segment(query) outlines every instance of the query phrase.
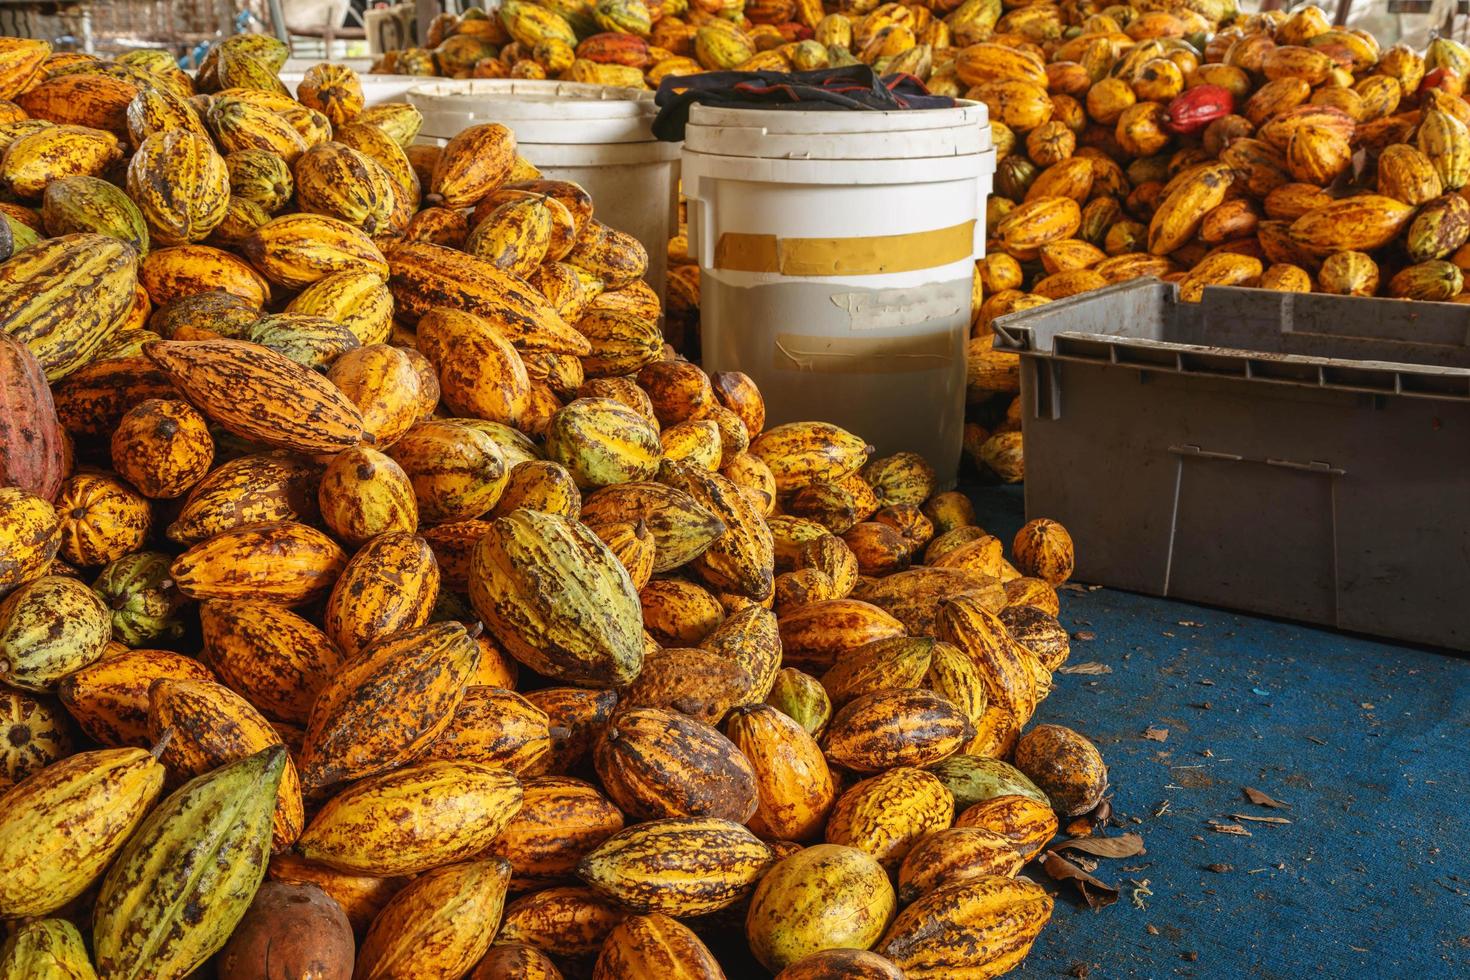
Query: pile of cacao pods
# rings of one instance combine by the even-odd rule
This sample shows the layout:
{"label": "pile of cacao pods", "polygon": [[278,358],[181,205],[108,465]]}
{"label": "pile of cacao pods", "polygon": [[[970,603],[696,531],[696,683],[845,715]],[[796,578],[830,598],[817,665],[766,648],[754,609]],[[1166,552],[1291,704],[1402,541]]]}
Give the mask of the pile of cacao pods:
{"label": "pile of cacao pods", "polygon": [[[424,49],[390,55],[391,70],[482,77],[561,78],[621,85],[655,85],[670,75],[726,69],[805,70],[863,61],[882,73],[913,73],[937,93],[982,100],[990,110],[998,167],[988,214],[988,256],[977,265],[974,335],[969,350],[969,394],[976,413],[965,443],[975,461],[1010,483],[1025,473],[1018,426],[1007,404],[1020,385],[1015,355],[992,351],[993,318],[1141,275],[1179,282],[1184,300],[1198,300],[1207,284],[1462,303],[1470,230],[1470,107],[1462,96],[1470,71],[1470,49],[1449,38],[1437,38],[1421,53],[1399,44],[1385,49],[1366,31],[1336,27],[1318,6],[1247,15],[1231,0],[1134,0],[1125,4],[975,0],[880,4],[872,0],[695,0],[511,0],[495,19],[475,12],[438,19]],[[694,330],[700,287],[682,234],[670,242],[669,317],[675,338]]]}
{"label": "pile of cacao pods", "polygon": [[441,149],[411,146],[419,118],[408,104],[363,109],[358,78],[337,66],[311,69],[293,99],[276,79],[283,48],[249,35],[216,47],[196,81],[146,52],[109,63],[13,39],[0,42],[4,262],[0,262],[0,693],[8,721],[0,748],[1,977],[252,978],[750,977],[990,977],[1019,964],[1049,917],[1052,898],[1018,872],[1068,817],[1095,809],[1108,786],[1100,753],[1075,731],[1031,722],[1069,648],[1055,590],[1072,572],[1072,541],[1054,521],[1034,520],[1005,548],[915,453],[875,458],[863,438],[819,421],[767,426],[760,391],[740,373],[709,375],[664,347],[638,242],[601,224],[581,187],[539,177],[502,126],[475,126]]}
{"label": "pile of cacao pods", "polygon": [[[1436,38],[1422,54],[1398,44],[1386,50],[1366,31],[1337,28],[1317,6],[1247,15],[1228,0],[1116,3],[972,1],[917,4],[804,0],[664,0],[511,0],[493,18],[477,11],[436,20],[425,51],[395,52],[393,70],[437,71],[454,76],[557,77],[621,85],[657,84],[665,76],[709,70],[804,70],[861,60],[883,73],[907,72],[923,79],[934,92],[984,101],[989,108],[999,167],[989,217],[991,259],[980,268],[985,304],[978,321],[1144,274],[1177,280],[1190,300],[1210,283],[1427,300],[1452,300],[1462,292],[1470,214],[1460,192],[1470,178],[1470,107],[1461,96],[1470,70],[1470,49],[1449,38]],[[673,258],[687,260],[676,238]]]}
{"label": "pile of cacao pods", "polygon": [[[1208,3],[1088,7],[1026,5],[1002,16],[986,34],[954,54],[957,78],[990,109],[999,163],[987,215],[988,255],[978,264],[968,377],[969,397],[984,423],[992,423],[1019,388],[1017,356],[993,350],[993,319],[1142,275],[1178,283],[1184,301],[1198,301],[1207,285],[1247,286],[1284,291],[1463,302],[1464,270],[1469,268],[1470,107],[1461,96],[1470,71],[1470,48],[1447,38],[1436,38],[1421,55],[1400,44],[1383,50],[1367,32],[1336,28],[1315,5],[1249,16]],[[1006,479],[1021,478],[1023,459],[1007,413],[1000,427],[972,425],[965,439],[970,454]]]}

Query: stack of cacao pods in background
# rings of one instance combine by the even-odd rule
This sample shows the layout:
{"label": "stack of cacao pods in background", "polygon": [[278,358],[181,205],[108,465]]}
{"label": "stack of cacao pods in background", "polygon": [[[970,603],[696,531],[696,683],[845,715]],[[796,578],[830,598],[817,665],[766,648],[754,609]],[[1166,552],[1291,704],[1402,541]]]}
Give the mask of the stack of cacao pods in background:
{"label": "stack of cacao pods in background", "polygon": [[916,454],[874,458],[863,438],[818,421],[766,427],[761,393],[742,374],[709,375],[664,347],[638,243],[601,223],[581,187],[538,177],[499,125],[474,126],[441,149],[411,146],[419,117],[406,104],[363,109],[358,78],[337,66],[311,69],[293,100],[275,76],[285,51],[267,38],[240,36],[214,49],[194,85],[160,60],[51,56],[39,42],[0,42],[7,259],[0,267],[0,678],[8,725],[0,749],[0,917],[8,922],[0,975],[180,979],[206,962],[224,980],[270,975],[358,978],[757,976],[987,977],[1018,964],[1049,917],[1053,900],[1018,872],[1070,816],[1094,809],[1108,785],[1102,758],[1080,734],[1030,721],[1069,650],[1055,589],[1072,571],[1071,539],[1049,520],[1026,525],[1009,554]]}
{"label": "stack of cacao pods in background", "polygon": [[[1018,384],[1014,355],[992,352],[989,326],[994,317],[1143,275],[1177,281],[1186,300],[1198,300],[1207,284],[1461,303],[1470,232],[1470,107],[1462,96],[1470,71],[1470,48],[1440,37],[1421,53],[1399,44],[1385,49],[1365,30],[1336,28],[1318,6],[1247,15],[1231,0],[1136,0],[1127,4],[977,0],[877,4],[874,0],[709,0],[590,0],[513,0],[502,7],[499,23],[476,14],[437,20],[430,51],[400,53],[393,70],[436,70],[449,75],[556,77],[623,85],[656,84],[667,75],[723,69],[805,70],[861,61],[884,73],[914,73],[935,92],[981,100],[989,106],[998,166],[988,217],[989,255],[979,266],[969,389],[977,420],[966,441],[972,457],[1006,481],[1022,479],[1020,436],[1005,409]],[[679,267],[688,260],[682,236],[671,243],[670,316],[687,332],[698,307],[698,278]],[[473,47],[478,61],[457,56]]]}
{"label": "stack of cacao pods in background", "polygon": [[[1461,190],[1470,178],[1470,107],[1461,96],[1470,70],[1470,48],[1441,37],[1419,54],[1400,44],[1384,50],[1367,31],[1335,28],[1318,6],[1246,16],[1231,2],[1029,3],[983,0],[921,5],[849,0],[824,7],[812,0],[646,4],[639,0],[511,2],[501,6],[498,21],[478,11],[436,20],[430,46],[471,38],[495,56],[465,67],[453,61],[444,74],[567,78],[631,86],[700,70],[800,70],[859,60],[881,71],[914,73],[935,92],[984,101],[990,110],[998,167],[989,220],[991,258],[978,270],[983,297],[977,328],[999,315],[1146,274],[1175,279],[1190,300],[1211,284],[1447,301],[1461,295],[1470,222]],[[682,239],[674,240],[672,259],[687,262]]]}
{"label": "stack of cacao pods in background", "polygon": [[[1463,302],[1464,269],[1469,268],[1470,107],[1461,95],[1470,72],[1470,49],[1448,38],[1435,39],[1421,55],[1400,44],[1383,50],[1367,32],[1334,28],[1320,7],[1221,17],[1203,3],[1076,9],[1074,17],[1046,4],[1021,7],[1012,14],[1038,17],[1050,9],[1052,27],[1010,27],[1003,16],[989,37],[956,53],[957,75],[990,109],[999,160],[988,216],[988,255],[978,266],[968,385],[981,422],[993,422],[1018,389],[1017,358],[994,350],[991,323],[996,317],[1145,275],[1177,283],[1184,301],[1198,301],[1208,285],[1248,286],[1283,291]],[[967,434],[967,449],[1006,479],[996,436],[976,429]]]}

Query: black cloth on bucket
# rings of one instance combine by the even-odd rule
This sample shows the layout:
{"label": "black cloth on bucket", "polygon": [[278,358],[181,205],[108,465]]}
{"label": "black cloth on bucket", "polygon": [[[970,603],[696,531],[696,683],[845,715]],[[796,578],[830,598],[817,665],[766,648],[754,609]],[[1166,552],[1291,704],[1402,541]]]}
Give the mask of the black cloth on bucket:
{"label": "black cloth on bucket", "polygon": [[660,109],[651,130],[662,141],[683,141],[690,107],[694,103],[729,108],[812,110],[893,110],[951,108],[956,104],[952,97],[931,95],[921,80],[909,74],[878,76],[870,66],[863,64],[801,72],[731,71],[667,77],[660,83],[655,100]]}

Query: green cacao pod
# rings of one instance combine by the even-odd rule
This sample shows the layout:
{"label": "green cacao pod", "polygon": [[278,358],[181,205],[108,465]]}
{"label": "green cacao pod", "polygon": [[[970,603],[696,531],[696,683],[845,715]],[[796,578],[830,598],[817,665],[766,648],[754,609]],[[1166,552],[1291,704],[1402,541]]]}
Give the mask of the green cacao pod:
{"label": "green cacao pod", "polygon": [[622,403],[608,398],[580,398],[553,414],[546,436],[546,453],[548,458],[563,465],[571,472],[579,487],[595,489],[616,484],[647,480],[656,475],[662,451],[657,432],[648,421]]}
{"label": "green cacao pod", "polygon": [[109,236],[129,243],[141,257],[148,253],[149,235],[145,221],[137,206],[120,188],[100,178],[79,175],[52,182],[46,189],[41,213],[47,232],[53,236],[88,232]]}
{"label": "green cacao pod", "polygon": [[582,524],[558,516],[522,509],[494,521],[473,550],[469,590],[475,611],[509,654],[541,674],[571,683],[598,687],[627,685],[636,677],[642,667],[643,641],[641,605],[629,574],[604,543]]}
{"label": "green cacao pod", "polygon": [[111,610],[112,637],[130,647],[160,646],[183,635],[185,627],[181,611],[187,601],[172,585],[170,570],[171,556],[158,552],[137,552],[116,560],[107,566],[93,583],[92,589]]}
{"label": "green cacao pod", "polygon": [[50,691],[64,677],[100,659],[111,633],[111,619],[106,604],[81,581],[61,576],[47,576],[21,586],[0,603],[0,678],[14,686],[33,691]]}
{"label": "green cacao pod", "polygon": [[96,976],[80,934],[72,923],[63,919],[44,919],[27,922],[15,932],[0,951],[0,980],[95,980]]}
{"label": "green cacao pod", "polygon": [[294,190],[294,180],[291,168],[280,156],[266,149],[248,148],[229,154],[225,159],[229,180],[231,197],[247,199],[260,205],[273,215],[289,204]]}
{"label": "green cacao pod", "polygon": [[324,317],[297,313],[282,313],[263,316],[244,333],[243,339],[278,352],[304,367],[323,370],[342,353],[360,346],[358,339],[349,326]]}
{"label": "green cacao pod", "polygon": [[246,911],[264,876],[270,855],[273,810],[288,754],[283,746],[274,746],[190,780],[162,802],[129,840],[103,881],[92,916],[94,953],[101,976],[114,980],[179,980],[192,972],[223,946]]}

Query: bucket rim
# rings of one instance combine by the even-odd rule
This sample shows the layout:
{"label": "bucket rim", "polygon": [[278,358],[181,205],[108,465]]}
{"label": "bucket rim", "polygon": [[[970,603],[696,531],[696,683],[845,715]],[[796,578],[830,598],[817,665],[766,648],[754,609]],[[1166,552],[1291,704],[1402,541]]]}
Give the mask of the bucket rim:
{"label": "bucket rim", "polygon": [[989,127],[988,106],[978,101],[958,99],[952,108],[834,112],[712,106],[695,104],[690,107],[688,129],[759,129],[773,136],[797,137],[804,136],[840,137],[844,135],[867,136],[877,133],[894,133],[969,128],[973,126]]}
{"label": "bucket rim", "polygon": [[[630,87],[603,86],[587,83],[551,80],[511,79],[443,79],[413,87],[406,96],[422,108],[431,108],[437,111],[455,111],[462,106],[468,108],[481,99],[493,103],[498,111],[521,116],[567,121],[568,117],[608,119],[650,117],[656,112],[652,92]],[[553,106],[559,111],[553,113],[546,111]]]}

